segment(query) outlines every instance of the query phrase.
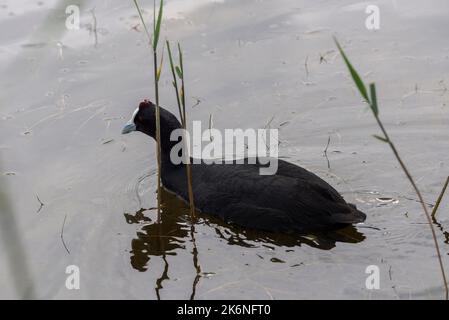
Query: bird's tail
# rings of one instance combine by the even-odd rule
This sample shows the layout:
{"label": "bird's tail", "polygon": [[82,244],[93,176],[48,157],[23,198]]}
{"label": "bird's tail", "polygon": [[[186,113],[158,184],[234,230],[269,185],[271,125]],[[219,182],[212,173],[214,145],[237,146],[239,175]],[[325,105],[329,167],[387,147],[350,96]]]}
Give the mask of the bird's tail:
{"label": "bird's tail", "polygon": [[359,210],[358,210],[354,204],[348,203],[350,210],[349,212],[339,213],[333,214],[333,218],[335,218],[336,222],[340,223],[349,224],[360,223],[365,221],[366,219],[366,214]]}

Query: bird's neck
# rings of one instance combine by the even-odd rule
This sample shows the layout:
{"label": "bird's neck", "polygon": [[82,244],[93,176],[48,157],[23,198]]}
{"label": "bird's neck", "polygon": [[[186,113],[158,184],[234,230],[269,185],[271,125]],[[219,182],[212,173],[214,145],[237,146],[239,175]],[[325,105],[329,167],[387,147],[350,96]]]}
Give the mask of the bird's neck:
{"label": "bird's neck", "polygon": [[[183,128],[181,124],[174,115],[165,110],[166,109],[160,108],[161,115],[160,113],[161,124],[160,128],[161,140],[161,168],[163,176],[174,171],[178,169],[182,170],[185,166],[184,163],[177,161],[176,157],[181,145],[183,147],[183,135],[182,131],[178,132],[175,131]],[[170,139],[173,134],[173,140]]]}
{"label": "bird's neck", "polygon": [[179,169],[185,166],[184,163],[174,163],[174,161],[172,161],[170,154],[170,152],[165,152],[161,150],[161,161],[162,171],[174,169]]}
{"label": "bird's neck", "polygon": [[170,136],[163,136],[161,131],[161,168],[163,175],[170,173],[174,171],[184,170],[185,166],[185,161],[182,161],[180,151],[181,148],[185,147],[184,143],[181,137],[176,137],[176,140],[172,141],[170,140]]}
{"label": "bird's neck", "polygon": [[182,163],[182,162],[178,164],[174,164],[170,156],[170,152],[161,152],[161,175],[162,183],[167,189],[172,190],[177,190],[179,185],[183,186],[186,182],[186,165]]}

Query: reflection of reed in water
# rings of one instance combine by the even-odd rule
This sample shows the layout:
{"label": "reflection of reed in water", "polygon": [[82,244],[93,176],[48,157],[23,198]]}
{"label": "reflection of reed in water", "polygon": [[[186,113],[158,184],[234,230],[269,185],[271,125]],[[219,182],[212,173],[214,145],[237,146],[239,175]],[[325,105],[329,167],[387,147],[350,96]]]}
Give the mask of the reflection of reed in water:
{"label": "reflection of reed in water", "polygon": [[163,200],[163,212],[160,223],[157,223],[156,219],[152,220],[149,216],[154,216],[153,211],[157,208],[141,209],[134,214],[125,213],[125,218],[128,223],[143,224],[141,230],[137,232],[137,238],[133,239],[131,243],[131,264],[137,271],[146,271],[148,262],[151,256],[176,255],[176,249],[186,249],[185,244],[186,240],[189,236],[190,225],[186,219],[189,212],[184,203],[173,195],[162,189],[161,200]]}
{"label": "reflection of reed in water", "polygon": [[133,215],[124,213],[127,223],[150,223],[143,226],[141,230],[137,233],[137,238],[132,240],[131,245],[131,265],[137,270],[142,271],[146,271],[148,262],[151,256],[161,256],[164,262],[164,269],[162,274],[156,281],[156,285],[155,289],[157,297],[160,301],[160,291],[163,287],[162,282],[168,279],[168,270],[169,266],[166,255],[176,255],[176,249],[185,249],[186,238],[190,236],[193,246],[193,262],[196,274],[192,289],[191,299],[193,300],[195,296],[196,288],[201,270],[198,261],[198,252],[194,236],[195,230],[193,225],[189,225],[188,221],[183,218],[189,215],[189,209],[184,202],[178,199],[173,195],[161,188],[161,205],[162,213],[158,224],[157,218],[153,224],[151,219],[145,213],[151,214],[151,210],[155,210],[158,208],[144,209],[140,209]]}

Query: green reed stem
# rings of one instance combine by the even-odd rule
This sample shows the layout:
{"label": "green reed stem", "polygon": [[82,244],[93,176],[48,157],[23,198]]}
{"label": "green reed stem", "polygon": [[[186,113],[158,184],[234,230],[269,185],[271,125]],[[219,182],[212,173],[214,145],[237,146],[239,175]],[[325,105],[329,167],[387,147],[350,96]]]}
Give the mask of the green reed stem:
{"label": "green reed stem", "polygon": [[[183,129],[187,131],[186,111],[185,96],[184,69],[183,66],[182,50],[178,42],[179,66],[175,66],[173,59],[169,41],[166,41],[170,64],[171,69],[173,78],[173,85],[175,90],[179,113]],[[190,160],[190,152],[189,148],[186,148],[187,152],[186,175],[187,175],[188,191],[191,218],[195,220],[195,210],[193,190],[192,181],[192,174]],[[177,77],[181,80],[181,87],[179,91]]]}
{"label": "green reed stem", "polygon": [[355,69],[352,65],[338,42],[336,38],[333,38],[343,59],[360,93],[370,108],[379,127],[383,133],[383,137],[379,136],[374,136],[378,139],[388,144],[406,176],[418,197],[423,210],[431,230],[433,240],[438,259],[445,291],[445,299],[449,300],[449,290],[447,282],[441,254],[431,216],[428,211],[422,195],[413,178],[399,154],[399,152],[390,138],[382,122],[379,117],[375,84],[373,83],[370,84],[370,97],[368,94],[365,85]]}
{"label": "green reed stem", "polygon": [[[156,5],[154,0],[153,5],[153,37],[151,38],[150,34],[147,27],[146,27],[140,7],[137,2],[137,0],[133,0],[137,10],[140,18],[143,25],[150,44],[151,44],[153,55],[154,83],[154,87],[156,107],[156,132],[157,154],[157,165],[158,169],[157,178],[157,219],[160,223],[161,205],[161,157],[160,124],[160,117],[159,94],[159,80],[161,72],[157,65],[158,60],[157,57],[157,48],[161,25],[162,21],[163,7],[163,0],[160,0],[158,16],[156,21]],[[161,62],[161,67],[162,69],[162,60]]]}

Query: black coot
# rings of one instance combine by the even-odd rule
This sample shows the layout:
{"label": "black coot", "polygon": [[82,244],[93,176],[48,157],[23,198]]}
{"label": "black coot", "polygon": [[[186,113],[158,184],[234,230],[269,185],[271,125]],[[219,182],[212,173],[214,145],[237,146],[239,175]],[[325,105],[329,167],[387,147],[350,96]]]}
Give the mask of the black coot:
{"label": "black coot", "polygon": [[[192,164],[192,180],[195,206],[197,210],[217,216],[226,222],[236,224],[244,227],[276,232],[297,233],[335,229],[343,227],[349,224],[363,222],[367,216],[353,205],[346,202],[336,190],[323,180],[314,174],[298,166],[279,159],[277,173],[273,175],[259,175],[260,164],[238,164],[234,163],[212,164]],[[170,159],[170,150],[178,141],[170,141],[170,135],[172,131],[182,126],[175,116],[165,109],[160,108],[161,140],[161,174],[163,187],[188,201],[188,194],[185,164],[174,165]],[[122,130],[123,134],[133,131],[140,131],[154,138],[156,129],[155,116],[155,105],[149,101],[144,100],[135,111],[131,119]]]}

